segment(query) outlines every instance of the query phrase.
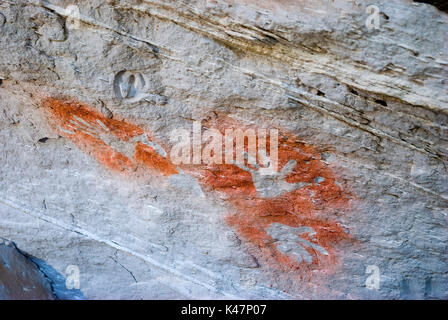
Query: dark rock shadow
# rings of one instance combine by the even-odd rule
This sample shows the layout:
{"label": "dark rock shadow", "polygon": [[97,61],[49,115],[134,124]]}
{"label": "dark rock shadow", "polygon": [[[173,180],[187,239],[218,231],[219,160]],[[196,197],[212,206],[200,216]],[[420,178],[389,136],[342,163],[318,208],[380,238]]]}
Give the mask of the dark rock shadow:
{"label": "dark rock shadow", "polygon": [[66,284],[66,278],[45,261],[25,253],[21,251],[28,259],[38,266],[40,270],[47,278],[50,283],[52,290],[56,297],[60,300],[86,300],[86,299],[80,289],[67,289]]}
{"label": "dark rock shadow", "polygon": [[425,3],[430,4],[436,7],[440,10],[445,12],[448,13],[448,1],[446,0],[414,0],[414,2]]}

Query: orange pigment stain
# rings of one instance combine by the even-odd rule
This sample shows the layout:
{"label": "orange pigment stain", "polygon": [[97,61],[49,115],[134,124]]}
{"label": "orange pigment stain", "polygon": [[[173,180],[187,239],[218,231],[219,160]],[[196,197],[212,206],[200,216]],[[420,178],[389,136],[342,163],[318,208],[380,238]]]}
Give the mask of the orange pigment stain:
{"label": "orange pigment stain", "polygon": [[[336,268],[338,262],[338,253],[335,248],[339,242],[350,239],[348,235],[340,224],[333,219],[337,212],[348,208],[349,195],[336,184],[335,176],[321,158],[321,154],[313,147],[300,142],[292,135],[279,132],[278,162],[280,170],[289,160],[293,160],[297,163],[291,173],[284,180],[289,183],[306,183],[307,186],[270,198],[263,198],[258,195],[250,173],[234,165],[222,164],[188,166],[182,169],[198,178],[203,188],[219,194],[223,198],[232,205],[234,213],[229,214],[225,219],[228,224],[235,228],[238,234],[252,246],[254,255],[269,266],[285,271],[292,270],[302,271],[323,270],[327,273]],[[294,228],[305,226],[310,227],[315,231],[316,242],[327,251],[329,255],[323,255],[312,248],[306,249],[312,257],[312,263],[298,262],[295,257],[281,252],[278,248],[278,243],[268,234],[267,230],[273,223],[277,223]],[[244,125],[225,115],[220,114],[209,120],[202,126],[218,129],[223,135],[226,129],[239,129],[244,130],[257,128],[250,125]],[[266,150],[269,150],[269,135]]]}
{"label": "orange pigment stain", "polygon": [[[160,174],[165,176],[178,173],[176,168],[169,159],[165,158],[160,155],[151,147],[139,142],[132,142],[132,138],[142,137],[151,142],[151,137],[137,126],[120,120],[106,118],[100,113],[79,102],[62,100],[51,98],[47,98],[43,100],[43,105],[48,114],[50,120],[60,135],[70,140],[78,147],[85,152],[92,156],[100,163],[110,169],[122,172],[134,172],[138,170],[149,170],[153,173]],[[124,154],[120,149],[128,149],[128,154]]]}
{"label": "orange pigment stain", "polygon": [[[226,201],[231,209],[225,220],[252,249],[253,254],[261,264],[278,270],[309,273],[314,270],[323,271],[329,273],[336,268],[339,258],[338,243],[350,238],[336,219],[337,212],[348,209],[349,195],[336,182],[334,174],[322,160],[321,155],[317,149],[297,140],[293,135],[279,132],[279,171],[291,160],[295,161],[294,169],[283,179],[288,183],[302,183],[304,186],[273,197],[262,197],[257,190],[252,174],[233,164],[193,165],[180,165],[179,167],[198,180],[203,190]],[[124,121],[106,118],[92,108],[78,102],[47,98],[42,102],[51,122],[60,134],[71,141],[82,150],[93,156],[99,163],[112,170],[122,172],[146,171],[150,174],[167,176],[179,173],[178,169],[170,160],[168,155],[162,156],[152,147],[134,139],[144,137],[151,141],[150,136],[137,126]],[[280,250],[280,243],[270,236],[268,230],[274,223],[294,228],[307,227],[314,231],[313,238],[308,234],[300,234],[301,239],[308,241],[324,249],[327,255],[312,247],[303,247],[312,259],[307,262]],[[218,115],[203,122],[203,126],[220,130],[223,134],[229,128],[245,130],[256,126],[245,125],[225,115]],[[119,144],[124,144],[124,150],[131,150],[126,154],[118,149]],[[269,151],[269,137],[267,147]]]}

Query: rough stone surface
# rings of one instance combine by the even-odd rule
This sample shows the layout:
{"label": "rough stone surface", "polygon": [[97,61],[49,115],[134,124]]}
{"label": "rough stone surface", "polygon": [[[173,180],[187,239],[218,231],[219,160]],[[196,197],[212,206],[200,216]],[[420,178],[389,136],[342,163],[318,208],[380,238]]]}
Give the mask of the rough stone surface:
{"label": "rough stone surface", "polygon": [[4,240],[0,238],[0,300],[32,300],[36,299],[43,300],[51,300],[55,299],[50,283],[43,273],[39,270],[38,266],[31,261],[18,250],[13,243]]}
{"label": "rough stone surface", "polygon": [[[448,299],[448,209],[448,47],[448,15],[428,4],[402,0],[369,2],[342,0],[293,1],[211,0],[5,1],[0,3],[0,234],[68,279],[71,265],[79,268],[80,292],[62,294],[63,298],[112,299],[212,298],[297,299],[333,298],[344,299]],[[173,129],[190,129],[195,119],[210,128],[279,128],[281,170],[274,176],[261,176],[257,167],[229,165],[175,165],[169,158]],[[368,4],[379,7],[379,29],[368,29]],[[372,270],[378,270],[379,287],[371,288]],[[80,14],[64,9],[77,4]]]}

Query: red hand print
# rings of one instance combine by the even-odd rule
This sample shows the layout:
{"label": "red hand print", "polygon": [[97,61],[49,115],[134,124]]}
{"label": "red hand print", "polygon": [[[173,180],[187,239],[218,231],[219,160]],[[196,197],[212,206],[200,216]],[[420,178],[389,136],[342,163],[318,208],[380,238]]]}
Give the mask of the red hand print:
{"label": "red hand print", "polygon": [[[320,154],[314,148],[296,140],[292,135],[282,134],[279,141],[279,170],[276,174],[268,176],[259,174],[260,165],[213,164],[209,165],[180,165],[182,170],[196,177],[203,189],[225,198],[231,207],[232,212],[225,219],[252,248],[254,255],[264,264],[284,270],[331,269],[337,260],[336,243],[349,237],[331,215],[347,206],[348,200],[343,190],[336,184],[334,176],[322,160]],[[43,103],[50,119],[59,134],[72,141],[82,150],[91,155],[108,168],[125,173],[138,171],[167,176],[176,174],[180,171],[170,160],[167,149],[152,140],[150,136],[137,126],[124,121],[106,118],[96,111],[81,103],[50,98],[45,98]],[[211,126],[223,132],[228,128],[244,129],[249,128],[224,115],[218,115],[206,121],[206,126]]]}

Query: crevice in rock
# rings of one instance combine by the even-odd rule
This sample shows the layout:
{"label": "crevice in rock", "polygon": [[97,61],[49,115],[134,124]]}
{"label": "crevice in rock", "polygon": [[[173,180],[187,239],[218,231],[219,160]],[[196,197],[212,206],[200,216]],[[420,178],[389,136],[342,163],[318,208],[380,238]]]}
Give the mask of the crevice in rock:
{"label": "crevice in rock", "polygon": [[139,283],[138,282],[136,278],[133,273],[119,262],[117,256],[116,258],[117,252],[115,252],[115,258],[111,256],[110,255],[110,259],[111,259],[117,264],[123,268],[123,269],[129,273],[135,282],[135,283]]}
{"label": "crevice in rock", "polygon": [[440,10],[448,13],[448,2],[445,0],[414,0],[414,2],[430,4],[434,6]]}
{"label": "crevice in rock", "polygon": [[[7,299],[58,299],[58,298],[54,291],[53,282],[40,267],[40,266],[33,261],[28,254],[18,248],[14,242],[0,237],[0,244],[3,248],[0,254],[0,268],[7,268],[0,273],[0,283],[3,283],[3,288],[7,288],[5,292],[7,296],[0,298]],[[8,297],[8,293],[13,295]],[[11,283],[14,278],[15,282]],[[51,291],[50,295],[47,291]],[[1,255],[4,255],[2,259]]]}

